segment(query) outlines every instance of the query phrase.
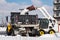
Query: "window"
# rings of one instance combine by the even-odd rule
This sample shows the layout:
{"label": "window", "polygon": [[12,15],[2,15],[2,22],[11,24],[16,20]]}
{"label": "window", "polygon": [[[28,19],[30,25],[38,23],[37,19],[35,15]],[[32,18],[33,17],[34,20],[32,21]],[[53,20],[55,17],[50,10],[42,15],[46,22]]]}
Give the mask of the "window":
{"label": "window", "polygon": [[56,13],[56,16],[59,16],[59,13]]}
{"label": "window", "polygon": [[60,12],[59,15],[60,17]]}
{"label": "window", "polygon": [[60,0],[59,0],[59,4],[60,2]]}
{"label": "window", "polygon": [[57,11],[56,16],[60,16],[60,12],[58,12]]}
{"label": "window", "polygon": [[39,24],[40,28],[48,28],[49,20],[47,19],[40,19],[40,26]]}
{"label": "window", "polygon": [[59,2],[59,0],[56,1]]}
{"label": "window", "polygon": [[60,6],[55,7],[58,9],[60,9]]}

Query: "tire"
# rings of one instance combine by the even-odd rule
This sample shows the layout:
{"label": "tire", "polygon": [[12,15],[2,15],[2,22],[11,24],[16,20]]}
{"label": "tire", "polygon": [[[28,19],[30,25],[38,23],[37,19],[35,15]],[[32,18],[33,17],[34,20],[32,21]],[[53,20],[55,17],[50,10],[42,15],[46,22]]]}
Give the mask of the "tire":
{"label": "tire", "polygon": [[45,34],[45,31],[41,29],[39,32],[40,37],[41,36]]}
{"label": "tire", "polygon": [[32,36],[32,33],[29,33],[29,36]]}
{"label": "tire", "polygon": [[32,32],[32,36],[36,36],[37,34],[37,29],[33,29]]}
{"label": "tire", "polygon": [[47,32],[50,34],[54,34],[56,32],[52,29],[51,29]]}
{"label": "tire", "polygon": [[36,32],[37,30],[36,29],[32,29],[31,33],[29,33],[29,36],[34,37],[37,35]]}
{"label": "tire", "polygon": [[9,37],[10,35],[14,36],[15,34],[14,35],[14,30],[12,29],[11,28],[9,32],[8,33],[8,29],[7,27],[6,32]]}

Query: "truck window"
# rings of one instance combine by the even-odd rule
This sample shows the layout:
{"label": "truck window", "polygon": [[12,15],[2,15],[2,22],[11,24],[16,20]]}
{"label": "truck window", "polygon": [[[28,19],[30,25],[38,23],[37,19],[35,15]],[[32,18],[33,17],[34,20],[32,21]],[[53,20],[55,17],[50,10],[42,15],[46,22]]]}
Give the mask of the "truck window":
{"label": "truck window", "polygon": [[40,24],[39,22],[40,28],[45,28],[43,29],[48,28],[49,21],[47,20],[49,19],[40,19]]}

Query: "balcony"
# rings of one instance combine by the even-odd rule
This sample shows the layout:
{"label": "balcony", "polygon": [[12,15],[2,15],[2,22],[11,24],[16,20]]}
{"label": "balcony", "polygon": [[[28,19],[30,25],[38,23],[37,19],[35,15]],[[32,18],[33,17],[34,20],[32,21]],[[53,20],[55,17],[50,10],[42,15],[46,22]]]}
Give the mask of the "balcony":
{"label": "balcony", "polygon": [[60,18],[60,14],[56,13],[54,13],[53,17],[57,19],[59,19]]}
{"label": "balcony", "polygon": [[55,1],[53,2],[56,6],[57,4],[60,5],[60,0],[59,2]]}
{"label": "balcony", "polygon": [[52,16],[56,19],[60,19],[60,16]]}
{"label": "balcony", "polygon": [[59,17],[60,19],[60,16],[53,16],[55,17]]}
{"label": "balcony", "polygon": [[58,9],[55,7],[54,6],[53,11],[60,11],[60,6]]}
{"label": "balcony", "polygon": [[60,9],[53,9],[53,11],[60,11]]}

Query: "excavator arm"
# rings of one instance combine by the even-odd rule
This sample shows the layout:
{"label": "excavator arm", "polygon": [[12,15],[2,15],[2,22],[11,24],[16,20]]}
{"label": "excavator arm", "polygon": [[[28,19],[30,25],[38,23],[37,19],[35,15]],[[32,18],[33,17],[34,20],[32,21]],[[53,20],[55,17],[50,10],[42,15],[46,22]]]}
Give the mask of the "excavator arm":
{"label": "excavator arm", "polygon": [[42,12],[42,13],[45,17],[45,18],[53,20],[55,20],[46,10],[44,7],[37,8],[32,5],[32,6],[25,8],[21,13],[21,15],[24,15],[28,12],[33,10],[37,10],[37,9]]}
{"label": "excavator arm", "polygon": [[34,10],[36,10],[36,6],[35,8],[32,4],[32,6],[25,8],[21,13],[21,15],[24,15],[28,12]]}

